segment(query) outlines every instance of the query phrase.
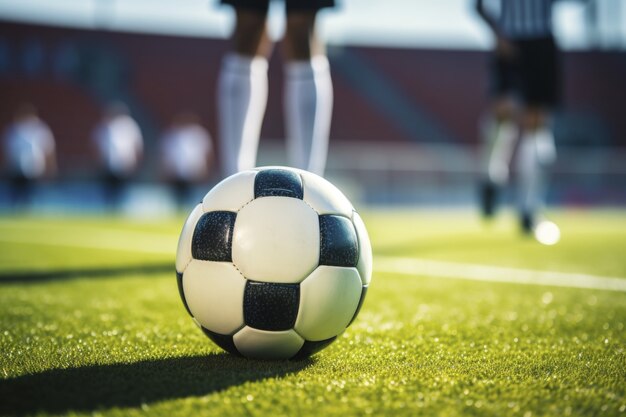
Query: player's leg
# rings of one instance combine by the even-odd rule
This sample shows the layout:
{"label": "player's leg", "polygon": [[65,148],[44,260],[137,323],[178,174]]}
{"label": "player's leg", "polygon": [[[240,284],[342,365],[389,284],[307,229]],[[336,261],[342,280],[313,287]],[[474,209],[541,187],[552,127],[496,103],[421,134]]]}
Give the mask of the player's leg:
{"label": "player's leg", "polygon": [[480,198],[482,214],[486,217],[490,217],[494,214],[499,191],[509,182],[509,168],[519,131],[516,121],[516,106],[511,94],[516,88],[516,68],[512,60],[501,57],[495,57],[491,69],[491,87],[492,93],[495,97],[493,104],[487,115],[482,121],[480,128],[480,134],[482,142],[482,177],[480,185]]}
{"label": "player's leg", "polygon": [[250,2],[229,0],[224,2],[235,6],[236,14],[236,24],[232,38],[233,50],[223,60],[218,82],[218,106],[220,152],[223,174],[227,176],[255,166],[260,132],[268,96],[267,60],[272,46],[266,31],[267,2],[262,1]]}
{"label": "player's leg", "polygon": [[489,182],[498,186],[503,186],[509,181],[509,167],[515,143],[519,133],[518,127],[515,120],[516,116],[516,107],[514,101],[509,97],[504,96],[497,99],[493,107],[492,112],[482,127],[483,130],[482,135],[486,143],[486,152],[485,175]]}
{"label": "player's leg", "polygon": [[191,188],[191,185],[189,181],[183,178],[177,178],[172,181],[172,188],[176,203],[179,210],[184,210],[187,202],[188,201]]}
{"label": "player's leg", "polygon": [[104,183],[105,197],[108,208],[112,211],[118,211],[121,207],[122,198],[125,187],[125,179],[119,175],[115,173],[111,172],[107,172],[104,177]]}
{"label": "player's leg", "polygon": [[559,102],[559,64],[555,46],[552,39],[541,39],[526,42],[521,48],[524,60],[523,71],[523,95],[524,103],[522,133],[518,155],[519,199],[519,209],[522,231],[526,233],[532,233],[544,206],[549,169],[556,159],[556,150],[551,120],[551,109]]}
{"label": "player's leg", "polygon": [[283,45],[286,58],[284,99],[287,139],[288,162],[293,166],[311,171],[319,175],[323,175],[326,163],[333,102],[333,91],[330,70],[324,47],[316,35],[315,26],[317,10],[322,7],[331,6],[333,1],[287,1],[287,26]]}
{"label": "player's leg", "polygon": [[21,173],[15,173],[11,176],[10,183],[10,201],[13,210],[18,211],[27,208],[30,203],[33,185],[33,181]]}
{"label": "player's leg", "polygon": [[553,133],[550,127],[548,110],[533,106],[528,106],[524,112],[523,131],[518,156],[519,183],[520,199],[519,203],[520,221],[523,232],[528,233],[532,232],[537,221],[537,217],[543,208],[547,182],[548,167],[556,160],[556,152]]}

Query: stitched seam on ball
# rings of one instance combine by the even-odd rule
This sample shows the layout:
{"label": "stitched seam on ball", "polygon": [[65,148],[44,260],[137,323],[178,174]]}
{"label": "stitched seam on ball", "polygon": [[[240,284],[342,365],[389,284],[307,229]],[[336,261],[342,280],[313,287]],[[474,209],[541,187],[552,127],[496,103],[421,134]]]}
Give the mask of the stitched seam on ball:
{"label": "stitched seam on ball", "polygon": [[185,271],[190,264],[193,260],[193,256],[192,255],[185,265],[182,271],[183,275]]}
{"label": "stitched seam on ball", "polygon": [[237,209],[236,213],[238,214],[241,210],[255,200],[257,199],[255,198],[254,198],[250,200],[245,203],[238,209]]}
{"label": "stitched seam on ball", "polygon": [[[243,324],[238,328],[236,329],[231,333],[230,332],[229,336],[233,336],[247,326],[246,325],[245,323]],[[233,342],[234,344],[234,341]]]}
{"label": "stitched seam on ball", "polygon": [[312,206],[307,202],[303,200],[302,200],[305,204],[311,208],[319,217],[320,215],[320,213]]}
{"label": "stitched seam on ball", "polygon": [[357,249],[358,258],[357,259],[357,263],[355,268],[361,279],[360,275],[360,271],[358,269],[358,265],[361,260],[361,244],[360,240],[359,233],[355,224],[354,220],[356,212],[355,208],[354,210],[353,208],[351,216],[350,221],[355,232],[356,237]]}
{"label": "stitched seam on ball", "polygon": [[305,184],[304,179],[301,174],[298,173],[302,186],[302,195],[303,193],[302,201],[308,206],[319,216],[320,214],[317,210],[304,199]]}
{"label": "stitched seam on ball", "polygon": [[[231,240],[231,263],[233,266],[239,273],[244,279],[246,279],[245,275],[242,272],[234,262],[232,259],[232,237]],[[243,204],[236,212],[237,216],[241,210],[248,205],[253,201],[257,199],[256,198],[252,198],[252,199]],[[234,229],[235,225],[233,225],[233,229],[232,232],[234,236]]]}
{"label": "stitched seam on ball", "polygon": [[231,263],[233,266],[242,277],[242,279],[243,277],[246,281],[247,279],[240,269],[237,266],[234,262],[235,261],[231,261]]}
{"label": "stitched seam on ball", "polygon": [[302,201],[309,207],[319,216],[320,216],[320,213],[310,204],[303,198],[301,201]]}
{"label": "stitched seam on ball", "polygon": [[[243,278],[247,280],[245,276],[232,259],[232,238],[231,241],[231,263],[233,266],[242,277]],[[255,200],[257,199],[253,197],[253,198],[245,203],[239,208],[238,208],[236,212],[238,215],[240,211],[245,207]],[[234,224],[233,226],[233,235],[234,233]]]}
{"label": "stitched seam on ball", "polygon": [[295,327],[295,322],[294,325],[292,329],[291,329],[293,332],[304,340],[304,342],[307,342],[307,339],[301,334],[297,331]]}

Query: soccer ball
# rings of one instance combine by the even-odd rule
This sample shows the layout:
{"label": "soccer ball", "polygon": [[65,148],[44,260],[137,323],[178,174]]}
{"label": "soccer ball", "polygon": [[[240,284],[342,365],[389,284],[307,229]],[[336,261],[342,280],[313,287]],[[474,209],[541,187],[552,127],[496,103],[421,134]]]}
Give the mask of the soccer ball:
{"label": "soccer ball", "polygon": [[179,239],[176,262],[178,288],[184,305],[195,322],[210,339],[226,351],[247,357],[261,359],[303,359],[327,346],[348,327],[358,314],[370,283],[372,268],[371,244],[364,224],[346,197],[327,180],[306,171],[283,167],[269,167],[244,171],[227,178],[215,186],[193,210],[186,221]]}

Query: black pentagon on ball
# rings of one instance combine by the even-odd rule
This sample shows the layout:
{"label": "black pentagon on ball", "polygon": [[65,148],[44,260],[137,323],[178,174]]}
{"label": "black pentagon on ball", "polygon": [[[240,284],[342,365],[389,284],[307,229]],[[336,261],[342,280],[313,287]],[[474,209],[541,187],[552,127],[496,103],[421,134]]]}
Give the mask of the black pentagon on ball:
{"label": "black pentagon on ball", "polygon": [[214,211],[203,214],[198,221],[193,234],[192,241],[192,258],[199,260],[222,262],[232,261],[232,238],[234,226],[236,218],[236,213],[227,211]]}
{"label": "black pentagon on ball", "polygon": [[234,343],[232,335],[225,335],[213,332],[201,326],[203,333],[207,336],[216,344],[221,348],[230,353],[238,356],[242,356],[240,352],[237,349]]}
{"label": "black pentagon on ball", "polygon": [[189,315],[193,317],[193,316],[189,308],[184,294],[183,281],[183,274],[177,271],[176,274],[178,290],[183,303],[185,308],[189,314]]}
{"label": "black pentagon on ball", "polygon": [[351,325],[354,320],[355,320],[359,313],[363,304],[365,297],[367,293],[368,287],[367,285],[366,285],[362,287],[362,291],[357,307],[353,316],[348,325],[349,326]]}
{"label": "black pentagon on ball", "polygon": [[303,184],[300,175],[295,172],[283,169],[272,168],[259,171],[255,177],[254,192],[255,198],[272,196],[277,197],[287,197],[303,199]]}
{"label": "black pentagon on ball", "polygon": [[262,330],[276,331],[289,330],[295,325],[299,307],[300,293],[300,288],[299,284],[285,284],[247,281],[244,293],[244,320],[245,324],[251,327]]}
{"label": "black pentagon on ball", "polygon": [[320,257],[319,264],[324,265],[346,267],[356,267],[358,262],[358,242],[355,228],[350,219],[342,216],[334,215],[319,215],[320,237]]}
{"label": "black pentagon on ball", "polygon": [[305,341],[303,346],[301,348],[290,360],[300,360],[305,359],[314,354],[318,352],[326,347],[336,340],[337,336],[324,340],[320,341]]}

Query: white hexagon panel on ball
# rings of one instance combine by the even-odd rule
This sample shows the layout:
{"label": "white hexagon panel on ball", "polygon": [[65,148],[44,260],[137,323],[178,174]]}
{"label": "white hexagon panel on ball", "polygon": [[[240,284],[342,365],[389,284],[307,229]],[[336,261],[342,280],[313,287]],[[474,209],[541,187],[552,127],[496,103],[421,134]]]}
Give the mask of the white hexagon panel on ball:
{"label": "white hexagon panel on ball", "polygon": [[183,273],[183,290],[188,307],[192,315],[202,327],[220,334],[231,334],[244,325],[242,303],[246,281],[231,263],[192,260]]}
{"label": "white hexagon panel on ball", "polygon": [[293,357],[301,348],[304,344],[304,340],[293,330],[281,331],[267,331],[251,328],[246,326],[233,336],[234,344],[239,352],[246,357],[269,360],[274,359],[285,359]]}
{"label": "white hexagon panel on ball", "polygon": [[287,197],[270,197],[256,198],[238,212],[233,234],[232,251],[233,262],[248,280],[282,283],[296,283],[302,281],[318,265],[320,240],[318,215],[305,203],[299,199]]}
{"label": "white hexagon panel on ball", "polygon": [[342,333],[352,320],[357,310],[362,292],[362,284],[358,272],[355,268],[351,268],[328,266],[320,266],[300,284],[300,303],[299,310],[294,329],[307,340],[314,341],[319,341],[331,338]]}

